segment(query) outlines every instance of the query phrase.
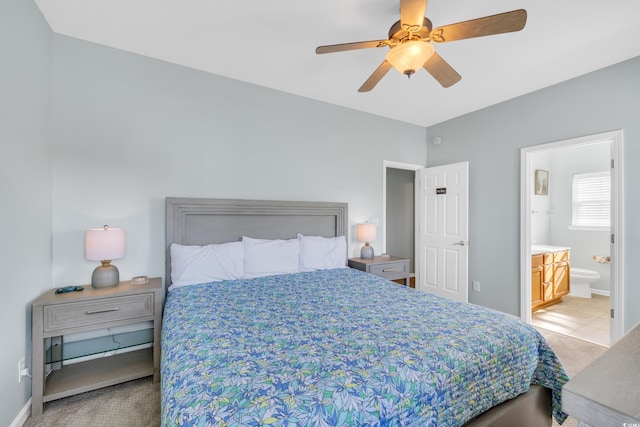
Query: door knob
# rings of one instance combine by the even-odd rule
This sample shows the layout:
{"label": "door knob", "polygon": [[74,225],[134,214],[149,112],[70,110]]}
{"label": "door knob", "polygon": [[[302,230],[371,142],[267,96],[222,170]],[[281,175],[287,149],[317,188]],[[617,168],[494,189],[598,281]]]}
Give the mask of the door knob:
{"label": "door knob", "polygon": [[453,243],[453,245],[457,245],[464,246],[466,245],[466,242],[464,241],[458,241],[460,242]]}

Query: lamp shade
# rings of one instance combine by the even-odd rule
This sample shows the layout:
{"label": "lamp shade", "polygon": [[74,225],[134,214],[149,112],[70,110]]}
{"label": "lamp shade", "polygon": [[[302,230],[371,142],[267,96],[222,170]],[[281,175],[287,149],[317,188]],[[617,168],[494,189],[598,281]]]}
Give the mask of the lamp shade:
{"label": "lamp shade", "polygon": [[386,55],[386,60],[401,73],[410,76],[423,66],[431,57],[434,53],[435,49],[431,43],[422,41],[410,41],[398,45],[392,48]]}
{"label": "lamp shade", "polygon": [[124,230],[119,228],[111,228],[104,226],[103,228],[87,229],[85,239],[85,258],[88,260],[110,260],[122,258],[124,255]]}
{"label": "lamp shade", "polygon": [[366,223],[362,224],[358,224],[358,242],[372,242],[376,240],[376,225],[371,223]]}

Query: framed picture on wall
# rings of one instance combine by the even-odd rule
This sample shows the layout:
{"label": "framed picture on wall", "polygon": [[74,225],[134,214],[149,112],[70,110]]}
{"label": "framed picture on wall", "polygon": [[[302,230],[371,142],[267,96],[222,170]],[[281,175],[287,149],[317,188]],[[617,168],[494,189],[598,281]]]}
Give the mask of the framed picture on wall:
{"label": "framed picture on wall", "polygon": [[544,170],[535,170],[535,190],[534,188],[535,195],[548,195],[549,181],[549,172]]}

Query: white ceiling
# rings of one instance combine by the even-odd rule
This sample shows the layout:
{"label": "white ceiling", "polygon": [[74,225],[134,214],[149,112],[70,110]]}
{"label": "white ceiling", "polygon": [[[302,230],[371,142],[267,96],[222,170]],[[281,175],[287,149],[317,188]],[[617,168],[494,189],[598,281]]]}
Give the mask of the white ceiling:
{"label": "white ceiling", "polygon": [[370,93],[357,93],[358,89],[384,59],[388,48],[381,48],[316,55],[315,47],[324,45],[386,38],[390,26],[399,19],[399,0],[90,0],[35,0],[54,32],[274,89],[426,127],[640,55],[640,0],[430,0],[425,13],[435,27],[522,8],[528,11],[527,23],[523,31],[467,40],[436,44],[436,51],[463,76],[459,83],[447,89],[443,88],[423,69],[409,79],[392,69]]}

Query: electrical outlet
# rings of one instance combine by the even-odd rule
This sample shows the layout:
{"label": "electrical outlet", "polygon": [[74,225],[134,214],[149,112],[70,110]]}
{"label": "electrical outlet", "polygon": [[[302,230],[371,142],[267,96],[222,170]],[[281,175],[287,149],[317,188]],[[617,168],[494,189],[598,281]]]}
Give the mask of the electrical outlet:
{"label": "electrical outlet", "polygon": [[21,382],[24,375],[23,376],[23,372],[26,370],[25,361],[25,357],[23,357],[19,360],[18,369],[18,382]]}
{"label": "electrical outlet", "polygon": [[18,382],[21,382],[23,377],[27,376],[31,377],[29,370],[26,366],[25,359],[25,357],[23,357],[19,360],[18,369]]}
{"label": "electrical outlet", "polygon": [[472,289],[477,292],[480,292],[480,282],[478,281],[472,281]]}

